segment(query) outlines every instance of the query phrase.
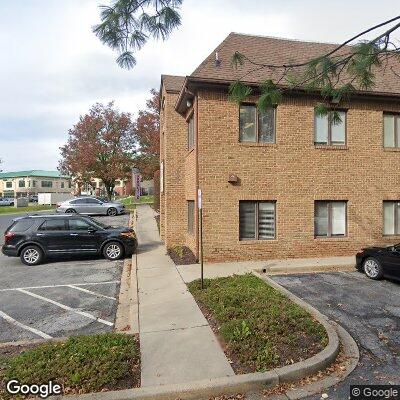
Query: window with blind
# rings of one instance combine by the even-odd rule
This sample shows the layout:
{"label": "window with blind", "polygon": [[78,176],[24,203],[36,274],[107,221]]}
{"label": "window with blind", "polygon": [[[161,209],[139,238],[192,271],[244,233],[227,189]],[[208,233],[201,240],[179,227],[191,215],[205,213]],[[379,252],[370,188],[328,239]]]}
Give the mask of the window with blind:
{"label": "window with blind", "polygon": [[194,119],[192,114],[188,122],[188,150],[192,150],[195,146],[195,136]]}
{"label": "window with blind", "polygon": [[195,202],[193,201],[187,201],[187,230],[189,234],[194,235],[195,231]]}
{"label": "window with blind", "polygon": [[315,114],[315,122],[314,145],[346,145],[346,111],[336,111],[339,116],[341,121],[336,123],[333,121],[332,112],[328,112],[327,114],[322,116]]}
{"label": "window with blind", "polygon": [[275,226],[276,214],[275,216],[276,203],[271,201],[266,202],[264,201],[239,201],[239,222],[240,240],[253,240],[274,239],[276,230]]}
{"label": "window with blind", "polygon": [[270,108],[264,111],[259,111],[255,104],[240,104],[239,117],[240,142],[252,142],[275,143],[275,108]]}
{"label": "window with blind", "polygon": [[400,147],[400,115],[395,114],[391,114],[385,113],[383,117],[383,121],[384,147],[391,148]]}
{"label": "window with blind", "polygon": [[347,236],[347,201],[316,201],[314,209],[314,231],[316,237],[324,237]]}
{"label": "window with blind", "polygon": [[383,235],[400,235],[400,201],[383,201]]}

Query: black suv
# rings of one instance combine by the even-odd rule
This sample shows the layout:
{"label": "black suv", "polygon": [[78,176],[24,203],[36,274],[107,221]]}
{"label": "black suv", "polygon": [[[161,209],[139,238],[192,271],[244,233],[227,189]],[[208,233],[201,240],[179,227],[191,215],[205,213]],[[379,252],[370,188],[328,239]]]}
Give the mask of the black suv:
{"label": "black suv", "polygon": [[15,219],[5,232],[5,243],[2,247],[3,254],[14,257],[19,257],[25,265],[36,265],[42,262],[46,256],[72,254],[100,254],[111,260],[121,259],[125,255],[132,255],[137,249],[137,240],[134,230],[126,227],[113,227],[105,225],[89,217],[74,215],[36,215],[34,216],[27,216]]}

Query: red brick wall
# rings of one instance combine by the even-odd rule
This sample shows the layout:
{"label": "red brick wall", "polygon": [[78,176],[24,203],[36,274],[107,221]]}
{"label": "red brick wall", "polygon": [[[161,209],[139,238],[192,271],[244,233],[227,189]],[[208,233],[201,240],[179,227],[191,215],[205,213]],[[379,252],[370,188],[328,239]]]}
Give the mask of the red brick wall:
{"label": "red brick wall", "polygon": [[[276,144],[244,144],[238,142],[238,105],[228,102],[226,93],[200,92],[198,102],[199,112],[199,186],[203,189],[204,237],[205,260],[212,261],[285,258],[292,257],[335,256],[350,255],[363,246],[377,242],[394,243],[400,238],[383,238],[382,233],[382,199],[400,199],[400,152],[382,149],[382,111],[400,111],[400,106],[392,103],[362,102],[350,104],[347,116],[347,145],[345,149],[315,148],[313,141],[315,100],[300,98],[286,99],[277,109],[276,134]],[[239,200],[276,200],[276,240],[239,241]],[[348,236],[344,238],[314,238],[314,200],[348,200]],[[226,181],[230,173],[236,174],[240,180],[239,184],[232,185]]]}

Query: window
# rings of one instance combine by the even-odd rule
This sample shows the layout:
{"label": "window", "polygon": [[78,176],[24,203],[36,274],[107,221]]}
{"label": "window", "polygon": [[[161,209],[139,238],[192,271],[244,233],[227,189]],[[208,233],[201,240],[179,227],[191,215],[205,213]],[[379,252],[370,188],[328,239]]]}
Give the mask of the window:
{"label": "window", "polygon": [[51,181],[41,181],[41,187],[52,188],[53,184],[52,186],[53,182]]}
{"label": "window", "polygon": [[390,114],[385,113],[383,117],[383,123],[384,143],[384,147],[392,148],[395,147],[400,147],[400,115]]}
{"label": "window", "polygon": [[275,143],[275,108],[270,108],[262,112],[257,110],[256,105],[242,104],[239,111],[239,118],[240,142],[250,142]]}
{"label": "window", "polygon": [[195,144],[195,136],[194,119],[192,114],[188,122],[188,150],[192,150],[194,148]]}
{"label": "window", "polygon": [[36,182],[34,179],[32,182],[32,187],[36,187]]}
{"label": "window", "polygon": [[70,204],[86,204],[86,199],[82,198],[80,199],[78,199],[70,201]]}
{"label": "window", "polygon": [[64,188],[65,186],[65,184],[62,180],[61,184],[61,188]]}
{"label": "window", "polygon": [[30,218],[28,219],[23,219],[19,220],[13,224],[9,230],[9,232],[24,232],[30,228],[33,225],[34,221],[34,220]]}
{"label": "window", "polygon": [[187,230],[189,234],[194,235],[195,231],[195,202],[193,201],[187,201],[187,205],[188,219]]}
{"label": "window", "polygon": [[334,146],[337,145],[346,145],[346,111],[337,111],[338,114],[341,120],[341,122],[334,123],[332,115],[334,114],[331,110],[327,115],[321,116],[315,114],[315,124],[314,145],[322,144]]}
{"label": "window", "polygon": [[46,220],[39,228],[40,231],[65,231],[66,229],[66,223],[65,219],[62,219],[58,218],[56,219]]}
{"label": "window", "polygon": [[87,204],[99,205],[103,203],[102,202],[94,198],[88,198],[83,201]]}
{"label": "window", "polygon": [[23,188],[25,187],[25,181],[23,180],[19,180],[18,183],[18,187]]}
{"label": "window", "polygon": [[91,228],[92,228],[92,225],[85,221],[81,219],[71,219],[68,221],[69,225],[69,230],[77,231],[75,230],[82,231],[86,231]]}
{"label": "window", "polygon": [[275,202],[267,202],[259,201],[255,202],[249,201],[239,201],[239,220],[240,240],[248,240],[275,239],[275,222],[276,218],[275,211]]}
{"label": "window", "polygon": [[314,232],[316,237],[322,237],[345,236],[347,235],[347,201],[316,201],[314,209]]}
{"label": "window", "polygon": [[7,181],[6,184],[6,188],[12,188],[12,182],[11,181]]}
{"label": "window", "polygon": [[383,235],[400,235],[400,201],[383,201]]}

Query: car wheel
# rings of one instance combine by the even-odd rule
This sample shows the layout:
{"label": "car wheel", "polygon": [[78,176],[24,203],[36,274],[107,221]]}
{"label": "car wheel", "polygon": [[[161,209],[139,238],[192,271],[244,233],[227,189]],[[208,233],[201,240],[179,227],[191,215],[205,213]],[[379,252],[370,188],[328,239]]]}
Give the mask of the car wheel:
{"label": "car wheel", "polygon": [[30,266],[37,265],[41,263],[43,259],[43,252],[40,247],[34,245],[30,245],[25,247],[22,251],[20,255],[21,262],[25,264]]}
{"label": "car wheel", "polygon": [[376,280],[382,278],[383,274],[383,270],[381,265],[379,261],[374,258],[369,257],[365,260],[363,264],[363,269],[367,277]]}
{"label": "car wheel", "polygon": [[105,245],[103,252],[104,257],[110,260],[117,260],[123,257],[124,250],[122,245],[120,243],[116,242],[110,242]]}
{"label": "car wheel", "polygon": [[76,213],[76,210],[72,209],[68,209],[64,212],[70,214]]}
{"label": "car wheel", "polygon": [[117,214],[118,213],[116,208],[112,207],[107,210],[107,215],[110,216],[116,216]]}

